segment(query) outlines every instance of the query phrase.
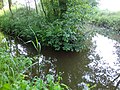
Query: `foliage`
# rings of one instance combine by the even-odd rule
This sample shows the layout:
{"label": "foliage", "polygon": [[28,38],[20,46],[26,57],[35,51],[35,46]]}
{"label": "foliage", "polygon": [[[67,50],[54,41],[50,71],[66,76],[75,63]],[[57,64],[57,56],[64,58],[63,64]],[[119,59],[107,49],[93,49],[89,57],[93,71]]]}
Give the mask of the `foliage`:
{"label": "foliage", "polygon": [[[91,12],[92,12],[92,7],[88,1],[86,0],[74,0],[74,2],[70,0],[68,0],[67,9],[65,13],[62,13],[62,18],[58,18],[51,20],[50,19],[45,17],[41,14],[37,14],[34,12],[36,11],[31,9],[29,10],[25,8],[21,8],[19,9],[15,12],[13,12],[13,16],[11,18],[10,14],[4,15],[0,17],[1,23],[0,21],[0,26],[2,29],[2,31],[8,34],[14,35],[19,37],[27,41],[32,40],[33,42],[37,38],[39,43],[40,41],[42,45],[54,47],[56,51],[57,50],[74,51],[80,51],[84,49],[87,49],[85,42],[87,39],[88,38],[86,34],[85,29],[83,26],[86,20],[88,20],[89,17]],[[51,13],[52,15],[52,11],[50,9]],[[35,34],[32,33],[34,32]]]}
{"label": "foliage", "polygon": [[1,66],[0,71],[0,88],[1,88],[8,83],[10,84],[14,84],[13,83],[20,80],[21,78],[21,74],[20,74],[22,71],[23,70],[32,63],[30,59],[26,58],[21,56],[22,57],[12,57],[9,53],[5,48],[0,48],[0,68]]}
{"label": "foliage", "polygon": [[99,0],[88,0],[92,6],[97,6]]}
{"label": "foliage", "polygon": [[[85,14],[83,10],[80,9],[82,9],[86,10],[84,11],[88,10],[88,6],[86,8],[86,5],[93,6],[96,6],[97,5],[97,1],[95,0],[73,0],[75,1],[71,0],[48,0],[50,1],[46,0],[42,0],[41,4],[44,6],[42,7],[45,14],[47,18],[48,19],[52,20],[59,19],[63,18],[63,14],[65,14],[68,9],[72,8],[73,9],[77,9],[77,10],[73,12],[76,12],[80,14],[86,15]],[[80,13],[79,12],[79,9],[81,10]],[[82,18],[84,17],[79,17]],[[88,11],[87,13],[89,13]]]}
{"label": "foliage", "polygon": [[91,21],[92,23],[98,26],[104,27],[110,29],[116,30],[120,31],[120,26],[119,28],[120,24],[120,12],[113,12],[115,13],[107,12],[101,12],[99,11]]}
{"label": "foliage", "polygon": [[[68,87],[64,84],[60,83],[61,79],[61,78],[62,77],[58,76],[56,81],[54,77],[53,76],[53,75],[48,74],[44,80],[40,78],[38,78],[36,77],[31,80],[25,80],[25,77],[27,77],[27,75],[24,75],[22,72],[28,67],[32,65],[32,59],[27,57],[21,56],[17,57],[15,56],[13,57],[9,52],[9,48],[1,45],[3,44],[3,45],[5,44],[1,43],[0,43],[0,47],[1,46],[4,48],[0,48],[0,90],[61,90],[68,89]],[[1,39],[4,37],[0,37]]]}
{"label": "foliage", "polygon": [[41,3],[43,5],[42,9],[43,8],[45,16],[46,16],[46,18],[53,21],[55,19],[60,17],[59,3],[59,0],[48,0],[50,1],[46,0],[42,0],[44,1]]}

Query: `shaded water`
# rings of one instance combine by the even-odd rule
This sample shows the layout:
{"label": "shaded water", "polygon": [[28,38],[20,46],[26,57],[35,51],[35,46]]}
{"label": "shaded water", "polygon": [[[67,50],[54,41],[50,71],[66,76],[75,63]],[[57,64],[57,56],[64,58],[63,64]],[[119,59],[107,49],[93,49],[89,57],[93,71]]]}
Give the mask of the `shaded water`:
{"label": "shaded water", "polygon": [[[19,43],[19,41],[16,42],[15,40],[8,40],[9,45],[11,49],[11,51],[13,55],[17,55],[21,54],[26,55],[32,57],[36,60],[34,63],[38,62],[38,64],[36,64],[29,70],[31,71],[26,71],[30,76],[31,78],[36,75],[43,77],[48,73],[50,73],[54,75],[58,74],[58,72],[59,72],[63,73],[61,75],[63,79],[62,82],[69,86],[72,90],[83,90],[83,88],[86,90],[88,90],[88,84],[90,88],[91,87],[94,86],[94,89],[91,90],[116,90],[114,89],[119,87],[119,85],[120,77],[118,77],[120,74],[120,44],[116,39],[118,39],[118,37],[114,40],[115,39],[110,39],[100,34],[95,34],[97,35],[93,37],[91,42],[93,43],[89,51],[87,51],[79,53],[72,52],[56,51],[49,47],[45,47],[42,49],[41,56],[37,56],[38,53],[36,51],[32,46],[33,45],[28,45]],[[43,65],[41,68],[41,64]]]}

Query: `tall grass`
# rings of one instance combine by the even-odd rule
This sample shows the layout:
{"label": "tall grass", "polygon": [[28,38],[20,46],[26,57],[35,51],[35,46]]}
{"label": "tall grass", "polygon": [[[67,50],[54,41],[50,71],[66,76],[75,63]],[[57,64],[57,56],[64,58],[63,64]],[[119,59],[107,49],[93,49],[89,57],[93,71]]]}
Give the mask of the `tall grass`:
{"label": "tall grass", "polygon": [[120,24],[120,12],[112,12],[114,13],[110,12],[103,12],[99,11],[94,17],[92,20],[92,23],[98,26],[105,27],[106,28],[115,30],[120,31],[120,26],[119,28]]}

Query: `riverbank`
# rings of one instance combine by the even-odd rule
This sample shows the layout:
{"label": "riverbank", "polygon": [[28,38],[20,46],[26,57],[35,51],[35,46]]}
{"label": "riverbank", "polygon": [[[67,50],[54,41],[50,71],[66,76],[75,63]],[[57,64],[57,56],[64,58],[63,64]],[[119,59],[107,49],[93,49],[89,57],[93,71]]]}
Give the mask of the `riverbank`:
{"label": "riverbank", "polygon": [[[1,44],[0,53],[0,81],[1,79],[0,86],[0,90],[13,90],[11,89],[19,90],[23,89],[34,90],[64,90],[68,89],[67,84],[72,90],[92,89],[95,90],[101,89],[106,90],[112,89],[113,90],[119,88],[119,84],[120,80],[118,80],[120,71],[119,67],[119,63],[120,55],[119,56],[120,48],[120,44],[119,40],[120,34],[115,32],[120,30],[115,26],[117,23],[117,18],[120,15],[116,15],[115,18],[116,24],[114,24],[114,20],[109,21],[110,17],[108,19],[107,15],[113,15],[111,14],[98,13],[91,21],[91,25],[87,25],[83,27],[87,18],[89,17],[88,12],[92,10],[85,9],[90,7],[86,3],[88,2],[83,3],[84,0],[81,3],[82,5],[77,4],[72,6],[76,6],[69,8],[65,15],[61,18],[55,19],[54,15],[55,15],[54,11],[59,9],[54,8],[46,10],[47,14],[50,14],[46,17],[45,16],[28,7],[18,9],[14,12],[13,10],[12,14],[8,12],[3,14],[0,18],[0,27],[1,31],[8,35],[12,35],[15,39],[9,41],[10,47],[7,43]],[[16,43],[15,38],[18,38],[17,37],[23,40],[25,42],[21,44]],[[41,53],[41,45],[46,46],[50,46],[53,48],[45,48]],[[30,41],[33,45],[32,47],[28,46],[24,47],[24,45],[29,43]],[[86,43],[90,44],[90,49],[85,51],[86,47]],[[61,71],[62,78],[56,75]],[[2,34],[0,34],[1,41],[5,41],[2,36]],[[91,32],[95,32],[96,36],[92,36]],[[15,51],[18,55],[13,55]],[[27,54],[32,54],[28,58]],[[23,55],[19,54],[21,50]],[[76,9],[80,10],[79,14]],[[77,5],[81,6],[78,9]],[[11,51],[14,51],[12,56]],[[54,1],[55,5],[58,4]],[[77,12],[73,12],[74,9]],[[54,51],[58,49],[60,51]],[[70,52],[64,52],[68,50]],[[86,41],[89,39],[87,43]],[[61,79],[63,82],[61,83]],[[48,4],[51,5],[51,3]],[[30,69],[31,70],[25,70]],[[63,83],[67,85],[62,84]],[[53,18],[48,18],[49,17]]]}
{"label": "riverbank", "polygon": [[48,74],[43,78],[45,79],[39,78],[37,76],[32,78],[31,80],[29,76],[29,75],[25,74],[28,73],[25,71],[29,69],[31,70],[30,68],[36,64],[32,63],[34,62],[33,58],[28,57],[23,55],[16,55],[18,56],[14,55],[14,57],[11,52],[10,47],[8,45],[8,41],[7,43],[6,39],[2,33],[0,33],[0,48],[1,46],[0,51],[0,90],[37,90],[37,89],[41,90],[45,89],[43,90],[62,90],[67,89],[69,88],[65,85],[59,82],[62,80],[60,78],[62,77],[57,76],[55,81],[55,77],[54,79],[53,75]]}
{"label": "riverbank", "polygon": [[94,17],[93,19],[92,17],[91,23],[97,26],[102,27],[109,29],[112,29],[116,31],[120,31],[120,26],[119,28],[120,24],[120,12],[116,12],[104,11],[98,11]]}
{"label": "riverbank", "polygon": [[[18,37],[28,42],[32,41],[36,43],[36,39],[42,46],[50,46],[57,50],[72,51],[79,52],[83,50],[86,50],[87,48],[86,42],[89,37],[90,39],[91,33],[88,33],[87,34],[87,30],[84,29],[84,23],[87,21],[91,14],[94,7],[95,6],[91,4],[95,2],[87,1],[79,1],[71,2],[73,1],[63,2],[60,3],[67,3],[64,8],[61,8],[61,6],[59,6],[58,2],[54,2],[54,3],[53,5],[50,1],[48,2],[45,1],[41,4],[43,5],[38,6],[41,10],[33,9],[28,6],[23,7],[15,9],[14,11],[14,8],[11,12],[7,12],[3,14],[0,18],[0,25],[1,31],[2,31],[7,34],[12,35],[15,37]],[[56,7],[54,7],[54,5],[55,4]],[[63,10],[61,9],[65,9],[65,11]]]}
{"label": "riverbank", "polygon": [[[118,86],[115,84],[118,83],[116,79],[113,83],[112,81],[114,78],[118,76],[119,70],[116,69],[119,69],[119,63],[118,63],[120,43],[115,40],[120,40],[119,39],[114,31],[114,33],[110,30],[108,29],[91,26],[87,26],[90,28],[88,29],[99,31],[99,34],[95,34],[97,35],[93,37],[91,43],[92,41],[91,49],[88,51],[79,53],[69,52],[70,53],[66,52],[56,51],[51,48],[50,49],[48,48],[44,49],[41,53],[41,56],[46,60],[41,60],[40,58],[39,62],[43,62],[45,67],[45,68],[40,69],[42,70],[42,75],[45,76],[44,72],[48,72],[56,74],[57,72],[61,72],[62,74],[63,83],[64,83],[74,90],[86,88],[90,88],[90,86],[93,90],[102,89],[107,89],[111,88],[113,89]],[[11,43],[12,45],[10,46],[16,46],[14,50],[18,51],[23,50],[23,55],[28,49],[27,53],[30,54],[32,54],[32,57],[37,59],[39,58],[35,57],[37,54],[36,50],[32,50],[35,48],[31,47],[28,47],[31,45],[24,46],[24,42],[23,44]],[[38,74],[39,66],[37,65],[32,67],[32,71],[29,73],[40,76]],[[87,77],[90,77],[90,79],[85,77],[87,73]],[[11,42],[17,42],[15,41],[11,40],[13,41]],[[70,79],[69,76],[72,76]],[[34,62],[38,62],[38,60]],[[116,36],[116,39],[115,38],[114,36]],[[106,72],[103,71],[106,70]],[[104,78],[104,79],[102,78],[103,76]],[[47,62],[49,63],[44,63]],[[112,83],[114,84],[110,84],[111,83]],[[108,86],[109,83],[110,85]],[[108,33],[109,31],[109,35]],[[34,56],[33,54],[34,52]],[[108,69],[109,67],[109,71]],[[99,79],[99,83],[98,81]],[[79,87],[78,85],[79,83]]]}

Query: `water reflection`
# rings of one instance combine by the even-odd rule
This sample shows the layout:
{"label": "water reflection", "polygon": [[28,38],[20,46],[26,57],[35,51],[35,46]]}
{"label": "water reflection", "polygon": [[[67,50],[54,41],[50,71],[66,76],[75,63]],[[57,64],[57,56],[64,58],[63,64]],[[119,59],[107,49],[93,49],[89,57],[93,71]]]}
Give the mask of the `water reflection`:
{"label": "water reflection", "polygon": [[36,63],[37,62],[28,72],[31,78],[37,75],[43,78],[48,73],[50,73],[54,75],[55,77],[58,72],[64,73],[62,75],[63,79],[63,83],[67,84],[70,87],[74,90],[82,90],[84,87],[84,89],[88,87],[87,85],[88,85],[89,83],[90,87],[95,86],[93,90],[114,90],[115,87],[118,83],[120,79],[119,76],[115,81],[115,79],[120,73],[120,43],[115,40],[113,40],[103,36],[104,35],[97,34],[97,35],[93,37],[92,41],[93,45],[91,47],[90,51],[83,52],[79,53],[68,52],[60,51],[54,51],[54,49],[47,47],[42,48],[42,52],[41,56],[38,56],[36,50],[30,44],[28,45],[22,43],[18,41],[12,40],[9,39],[9,45],[11,49],[12,55],[23,54],[34,58],[36,60],[32,63]]}
{"label": "water reflection", "polygon": [[[117,62],[120,62],[119,49],[120,51],[120,43],[116,42],[118,41],[112,40],[99,34],[98,34],[94,37],[93,38],[93,44],[95,47],[91,49],[90,55],[89,56],[90,60],[91,60],[93,61],[89,64],[88,65],[90,69],[91,67],[92,71],[93,73],[94,71],[94,76],[96,83],[100,83],[105,86],[106,86],[117,77],[120,73],[120,63]],[[99,56],[98,60],[95,56],[96,55],[97,56]],[[115,84],[119,81],[115,80],[117,81],[113,84],[115,85],[117,85]]]}
{"label": "water reflection", "polygon": [[[63,83],[67,84],[69,86],[74,90],[78,89],[81,90],[81,86],[80,88],[78,84],[82,82],[83,81],[82,76],[86,75],[84,74],[91,71],[87,66],[90,62],[86,54],[88,53],[86,52],[78,53],[68,52],[70,53],[66,52],[62,52],[64,51],[57,52],[53,50],[47,49],[48,50],[46,53],[46,50],[43,51],[43,55],[45,55],[47,57],[51,56],[52,58],[56,58],[56,60],[58,61],[54,62],[55,67],[56,66],[55,70],[57,71],[55,72],[60,72],[64,73],[62,75],[63,79]],[[50,53],[47,53],[48,51]]]}
{"label": "water reflection", "polygon": [[33,57],[31,56],[37,55],[37,53],[35,49],[33,48],[32,44],[28,43],[30,44],[27,44],[24,42],[22,40],[11,37],[7,37],[6,39],[9,47],[10,49],[11,54],[14,56],[23,55]]}

